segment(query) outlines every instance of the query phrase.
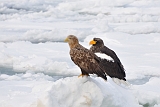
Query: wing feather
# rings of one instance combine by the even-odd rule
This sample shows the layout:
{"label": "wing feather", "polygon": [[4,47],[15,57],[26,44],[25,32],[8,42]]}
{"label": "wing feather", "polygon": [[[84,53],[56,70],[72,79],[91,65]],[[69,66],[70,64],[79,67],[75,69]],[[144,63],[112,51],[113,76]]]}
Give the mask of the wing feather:
{"label": "wing feather", "polygon": [[98,63],[100,62],[98,57],[93,53],[89,50],[80,45],[78,46],[77,47],[70,50],[70,55],[73,62],[80,67],[83,72],[85,72],[89,74],[96,74],[101,77],[105,79],[105,80],[107,79],[106,76],[105,71],[100,67]]}
{"label": "wing feather", "polygon": [[[114,51],[110,49],[105,46],[99,50],[101,51],[101,52],[106,54],[107,55],[111,56],[113,59],[115,63],[115,67],[116,66],[114,70],[115,70],[115,72],[119,72],[119,76],[120,74],[124,76],[122,77],[126,77],[125,70],[120,60]],[[107,62],[106,61],[106,63],[107,63]],[[117,69],[118,70],[116,70],[116,69]]]}
{"label": "wing feather", "polygon": [[104,69],[108,76],[109,75],[112,79],[113,77],[121,79],[126,80],[125,77],[125,73],[123,72],[122,71],[118,65],[119,64],[117,64],[114,62],[109,61],[105,59],[101,59],[100,66]]}

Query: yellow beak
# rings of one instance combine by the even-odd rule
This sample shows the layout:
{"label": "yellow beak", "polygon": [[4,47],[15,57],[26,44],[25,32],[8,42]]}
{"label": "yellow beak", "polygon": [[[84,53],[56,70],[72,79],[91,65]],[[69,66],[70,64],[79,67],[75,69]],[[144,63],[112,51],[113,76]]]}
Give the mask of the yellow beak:
{"label": "yellow beak", "polygon": [[68,37],[63,41],[68,42]]}
{"label": "yellow beak", "polygon": [[97,44],[95,43],[97,42],[93,40],[89,42],[89,45]]}

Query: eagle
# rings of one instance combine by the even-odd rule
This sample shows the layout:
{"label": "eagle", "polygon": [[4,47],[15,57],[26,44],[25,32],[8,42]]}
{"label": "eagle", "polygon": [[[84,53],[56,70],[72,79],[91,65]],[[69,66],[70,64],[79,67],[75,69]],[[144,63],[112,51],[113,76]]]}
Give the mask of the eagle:
{"label": "eagle", "polygon": [[126,76],[124,67],[121,62],[120,60],[114,51],[105,46],[103,40],[99,38],[92,38],[94,39],[90,41],[89,44],[93,46],[90,47],[90,51],[91,51],[101,58],[100,67],[105,70],[106,74],[112,78],[112,79],[117,78],[117,79],[126,81],[126,77],[125,79]]}
{"label": "eagle", "polygon": [[73,35],[69,35],[65,40],[65,42],[68,42],[70,49],[70,53],[69,51],[71,59],[81,70],[81,75],[80,75],[77,77],[89,76],[89,74],[95,74],[100,77],[104,79],[105,80],[107,80],[107,77],[105,71],[101,68],[99,64],[101,59],[97,56],[91,51],[88,49],[84,47],[80,44],[79,43],[78,39],[77,37]]}

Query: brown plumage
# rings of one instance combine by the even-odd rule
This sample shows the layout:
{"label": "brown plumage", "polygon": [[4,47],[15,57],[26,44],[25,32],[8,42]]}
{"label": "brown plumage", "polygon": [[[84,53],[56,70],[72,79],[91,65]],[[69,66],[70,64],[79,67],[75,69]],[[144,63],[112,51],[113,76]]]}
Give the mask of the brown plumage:
{"label": "brown plumage", "polygon": [[126,78],[125,70],[120,60],[114,51],[105,46],[102,39],[98,38],[94,38],[91,42],[90,40],[90,45],[92,45],[90,49],[92,52],[96,54],[97,53],[98,53],[110,56],[113,60],[114,61],[107,60],[109,59],[101,58],[102,59],[100,65],[111,78],[116,78],[121,79],[126,81],[125,76]]}
{"label": "brown plumage", "polygon": [[76,36],[73,35],[69,35],[65,40],[65,42],[68,42],[70,49],[70,55],[71,59],[81,70],[82,74],[79,76],[83,76],[85,75],[89,76],[89,74],[96,74],[100,77],[104,78],[103,79],[107,80],[106,74],[105,74],[104,70],[100,67],[99,62],[100,64],[100,58],[98,57],[92,52],[81,45],[80,45],[78,40]]}

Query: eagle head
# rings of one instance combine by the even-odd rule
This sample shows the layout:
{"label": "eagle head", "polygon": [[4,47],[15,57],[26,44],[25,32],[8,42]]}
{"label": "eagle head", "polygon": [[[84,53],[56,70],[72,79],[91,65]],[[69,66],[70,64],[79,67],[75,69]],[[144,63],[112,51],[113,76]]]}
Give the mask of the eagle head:
{"label": "eagle head", "polygon": [[71,49],[72,48],[73,48],[79,44],[78,38],[77,37],[73,35],[71,35],[67,36],[67,38],[65,40],[65,42],[69,42],[68,43]]}
{"label": "eagle head", "polygon": [[89,44],[95,46],[101,47],[104,46],[104,43],[102,39],[98,38],[92,38],[94,39],[90,41]]}

